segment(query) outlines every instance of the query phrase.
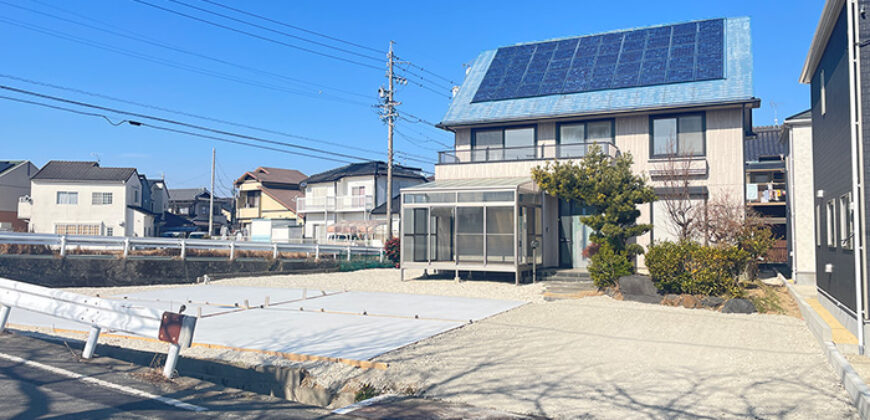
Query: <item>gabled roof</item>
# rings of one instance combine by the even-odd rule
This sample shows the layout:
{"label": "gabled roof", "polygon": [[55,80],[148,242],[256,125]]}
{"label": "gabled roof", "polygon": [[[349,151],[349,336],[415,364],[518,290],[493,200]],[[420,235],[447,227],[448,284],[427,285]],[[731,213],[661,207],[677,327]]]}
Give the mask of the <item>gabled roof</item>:
{"label": "gabled roof", "polygon": [[200,188],[194,188],[172,189],[168,190],[170,201],[193,201],[197,197],[201,195],[209,196],[209,192],[206,188],[202,187]]}
{"label": "gabled roof", "polygon": [[260,190],[265,194],[272,198],[289,210],[295,213],[297,207],[296,198],[305,196],[303,192],[299,190],[275,188],[260,187]]}
{"label": "gabled roof", "polygon": [[[392,200],[391,207],[391,214],[397,214],[400,212],[401,204],[400,199],[401,201],[401,194],[397,194]],[[378,215],[386,215],[386,200],[385,202],[371,210],[371,214]]]}
{"label": "gabled roof", "polygon": [[25,161],[0,160],[0,175],[1,175],[8,170],[12,169]]}
{"label": "gabled roof", "polygon": [[844,7],[844,0],[826,0],[818,25],[815,32],[799,79],[800,83],[808,84],[811,83],[812,75],[815,73],[831,34]]}
{"label": "gabled roof", "polygon": [[[382,161],[367,161],[369,162],[354,163],[313,175],[306,179],[304,183],[309,184],[327,182],[333,182],[346,177],[357,176],[367,176],[371,175],[386,176],[387,172],[387,164]],[[393,165],[393,177],[411,178],[425,180],[421,169],[399,165]]]}
{"label": "gabled roof", "polygon": [[288,169],[268,167],[258,167],[256,170],[247,172],[235,181],[235,185],[239,185],[247,179],[254,179],[263,183],[284,184],[293,184],[297,185],[304,181],[307,175],[295,169]]}
{"label": "gabled roof", "polygon": [[779,141],[783,130],[781,126],[763,126],[752,129],[757,136],[747,137],[744,141],[744,162],[758,162],[760,157],[783,156],[787,153],[785,144]]}
{"label": "gabled roof", "polygon": [[138,171],[134,168],[122,168],[100,167],[98,162],[78,161],[50,161],[38,172],[33,176],[32,180],[55,180],[78,181],[126,181]]}
{"label": "gabled roof", "polygon": [[811,108],[786,118],[785,119],[786,122],[797,120],[811,120],[812,118],[812,112]]}
{"label": "gabled roof", "polygon": [[[448,128],[476,124],[601,114],[605,113],[628,112],[696,106],[738,103],[756,104],[758,100],[752,96],[752,64],[750,22],[748,17],[724,19],[724,77],[719,79],[600,90],[503,100],[474,102],[474,98],[496,55],[496,50],[485,51],[479,55],[470,68],[462,85],[439,126]],[[566,84],[579,76],[568,72]]]}

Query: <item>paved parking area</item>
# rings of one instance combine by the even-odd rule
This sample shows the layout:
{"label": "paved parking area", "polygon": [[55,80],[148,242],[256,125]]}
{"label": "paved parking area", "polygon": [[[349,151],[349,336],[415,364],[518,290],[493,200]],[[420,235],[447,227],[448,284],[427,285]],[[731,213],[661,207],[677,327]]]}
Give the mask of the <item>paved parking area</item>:
{"label": "paved parking area", "polygon": [[[110,297],[133,305],[178,312],[183,304],[186,314],[201,314],[195,331],[194,343],[234,348],[364,361],[384,353],[438,334],[522,305],[519,301],[355,291],[252,287],[213,285],[199,285],[139,291]],[[86,331],[83,325],[16,309],[9,318],[12,324]]]}

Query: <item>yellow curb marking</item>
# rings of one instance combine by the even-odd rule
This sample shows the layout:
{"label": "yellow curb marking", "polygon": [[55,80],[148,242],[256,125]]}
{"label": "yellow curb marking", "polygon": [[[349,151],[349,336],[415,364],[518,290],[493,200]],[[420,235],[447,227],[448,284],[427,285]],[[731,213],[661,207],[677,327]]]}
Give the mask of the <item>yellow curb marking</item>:
{"label": "yellow curb marking", "polygon": [[809,306],[828,324],[831,329],[832,337],[833,342],[839,344],[858,344],[857,338],[847,329],[826,309],[820,303],[817,298],[807,298],[806,300]]}

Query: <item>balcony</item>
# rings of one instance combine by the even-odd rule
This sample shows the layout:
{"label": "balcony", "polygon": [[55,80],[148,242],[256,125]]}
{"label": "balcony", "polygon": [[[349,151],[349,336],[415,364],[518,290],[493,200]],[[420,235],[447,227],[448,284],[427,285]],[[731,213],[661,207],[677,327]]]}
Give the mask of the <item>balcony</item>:
{"label": "balcony", "polygon": [[605,154],[615,157],[619,152],[617,147],[611,143],[602,142],[600,143],[558,144],[548,144],[531,146],[450,150],[439,152],[438,164],[455,164],[521,161],[555,159],[575,159],[584,157],[591,146],[596,145],[600,146]]}
{"label": "balcony", "polygon": [[252,219],[260,217],[260,209],[257,207],[242,207],[237,209],[237,217],[241,219]]}
{"label": "balcony", "polygon": [[374,203],[373,196],[369,195],[363,196],[341,196],[335,197],[331,196],[323,197],[302,197],[297,199],[297,213],[324,212],[340,212],[369,211],[374,208]]}

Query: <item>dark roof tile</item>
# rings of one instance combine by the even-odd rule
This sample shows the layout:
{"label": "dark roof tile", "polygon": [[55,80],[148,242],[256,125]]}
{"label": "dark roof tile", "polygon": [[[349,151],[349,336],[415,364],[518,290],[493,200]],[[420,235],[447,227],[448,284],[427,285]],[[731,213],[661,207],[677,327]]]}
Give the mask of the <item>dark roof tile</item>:
{"label": "dark roof tile", "polygon": [[37,180],[59,180],[82,181],[125,181],[138,172],[134,168],[122,168],[100,167],[98,162],[74,161],[50,161],[38,172],[34,175],[32,179]]}

